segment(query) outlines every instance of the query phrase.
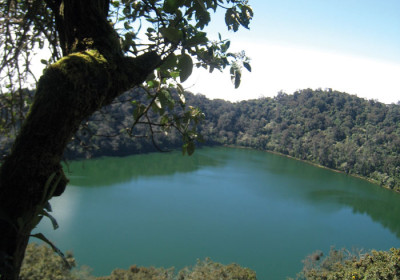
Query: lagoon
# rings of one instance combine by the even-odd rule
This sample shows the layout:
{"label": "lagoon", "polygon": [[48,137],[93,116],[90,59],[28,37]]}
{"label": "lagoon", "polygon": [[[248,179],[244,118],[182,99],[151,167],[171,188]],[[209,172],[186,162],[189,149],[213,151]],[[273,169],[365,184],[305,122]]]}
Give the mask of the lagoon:
{"label": "lagoon", "polygon": [[61,226],[55,232],[48,221],[42,221],[35,232],[43,232],[63,250],[72,250],[78,262],[92,267],[95,275],[107,275],[116,267],[127,269],[132,263],[141,266],[174,267],[178,270],[185,266],[194,265],[198,259],[209,257],[214,261],[226,264],[234,262],[257,271],[258,279],[285,279],[293,276],[302,269],[302,259],[317,250],[328,252],[330,247],[386,250],[392,247],[400,247],[400,195],[363,180],[310,165],[299,161],[260,151],[220,147],[198,149],[192,157],[182,156],[181,152],[158,153],[116,158],[101,158],[70,162],[65,169],[71,181],[62,197],[52,199],[53,214]]}

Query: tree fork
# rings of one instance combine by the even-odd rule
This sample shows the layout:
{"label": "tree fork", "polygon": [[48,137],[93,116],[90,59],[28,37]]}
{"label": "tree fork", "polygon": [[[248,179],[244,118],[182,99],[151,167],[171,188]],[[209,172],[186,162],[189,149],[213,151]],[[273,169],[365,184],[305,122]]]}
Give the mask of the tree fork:
{"label": "tree fork", "polygon": [[[107,105],[117,96],[133,86],[141,84],[149,73],[158,66],[161,60],[156,53],[148,53],[135,59],[121,59],[118,64],[110,63],[96,51],[89,51],[81,53],[74,53],[62,59],[50,67],[40,79],[35,99],[30,112],[15,142],[11,154],[0,168],[0,275],[5,279],[17,279],[24,252],[32,229],[36,226],[35,220],[37,213],[37,207],[41,205],[44,194],[44,187],[49,177],[54,173],[61,178],[53,195],[61,195],[68,181],[64,174],[60,163],[66,146],[79,127],[80,123],[101,107]],[[10,269],[15,270],[16,274],[10,277]]]}

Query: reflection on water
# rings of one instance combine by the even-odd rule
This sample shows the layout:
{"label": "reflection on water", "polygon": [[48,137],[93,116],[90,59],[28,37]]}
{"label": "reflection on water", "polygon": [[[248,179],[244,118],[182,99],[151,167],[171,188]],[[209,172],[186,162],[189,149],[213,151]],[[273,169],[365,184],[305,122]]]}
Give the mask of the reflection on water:
{"label": "reflection on water", "polygon": [[[235,154],[241,159],[237,161],[248,165],[248,160],[250,160],[252,168],[255,172],[250,174],[254,180],[260,180],[264,183],[254,189],[258,195],[283,197],[288,200],[295,201],[303,200],[308,205],[313,205],[317,211],[321,211],[328,210],[332,212],[337,211],[344,207],[350,207],[354,213],[367,214],[374,221],[379,223],[400,238],[400,194],[384,189],[379,186],[358,178],[324,169],[315,167],[297,160],[293,160],[273,154],[269,154],[250,150],[241,150],[237,149]],[[270,188],[264,188],[267,184],[275,190],[271,193]],[[267,175],[261,172],[261,170],[265,170]]]}
{"label": "reflection on water", "polygon": [[328,251],[331,245],[351,247],[355,246],[367,249],[387,249],[400,246],[400,195],[362,180],[268,153],[250,150],[222,148],[206,148],[197,150],[192,157],[182,156],[180,152],[164,154],[159,153],[121,158],[105,158],[69,163],[71,183],[62,197],[51,200],[61,228],[54,233],[49,223],[40,224],[39,230],[44,232],[64,250],[72,249],[80,263],[94,267],[96,275],[109,274],[114,267],[127,267],[134,263],[147,266],[181,267],[194,264],[197,258],[211,257],[215,261],[226,263],[235,262],[256,270],[259,279],[283,279],[287,276],[293,276],[302,268],[301,260],[307,255],[318,249]]}
{"label": "reflection on water", "polygon": [[222,162],[221,159],[214,159],[211,155],[196,153],[192,156],[184,156],[179,152],[170,152],[168,153],[155,153],[136,155],[124,157],[105,157],[88,160],[76,161],[70,162],[66,168],[67,174],[70,180],[70,184],[76,186],[92,186],[96,187],[105,186],[109,186],[120,183],[127,182],[142,177],[160,176],[171,175],[175,173],[185,173],[192,172],[204,166],[216,166]]}

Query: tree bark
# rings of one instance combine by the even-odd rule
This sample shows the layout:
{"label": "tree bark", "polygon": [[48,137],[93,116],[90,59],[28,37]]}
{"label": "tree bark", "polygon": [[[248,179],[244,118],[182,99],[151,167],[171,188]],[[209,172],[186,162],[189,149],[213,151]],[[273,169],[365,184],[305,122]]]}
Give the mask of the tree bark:
{"label": "tree bark", "polygon": [[11,154],[5,161],[0,170],[0,280],[17,280],[24,254],[32,229],[36,226],[40,212],[51,197],[62,194],[68,181],[63,172],[60,162],[67,144],[76,132],[81,122],[86,119],[98,109],[110,103],[116,97],[134,86],[142,83],[145,79],[161,62],[161,58],[155,53],[150,52],[134,59],[122,56],[116,34],[107,21],[105,10],[108,1],[104,0],[92,1],[66,0],[59,3],[58,10],[64,17],[58,14],[61,40],[65,57],[48,68],[40,79],[32,108],[13,146]]}

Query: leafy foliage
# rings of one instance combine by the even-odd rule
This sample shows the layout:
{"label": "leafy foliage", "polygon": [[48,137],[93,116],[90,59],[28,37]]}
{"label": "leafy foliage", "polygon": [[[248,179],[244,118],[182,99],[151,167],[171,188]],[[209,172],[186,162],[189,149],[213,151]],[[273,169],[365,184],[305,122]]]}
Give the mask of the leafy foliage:
{"label": "leafy foliage", "polygon": [[[135,57],[148,52],[155,52],[163,58],[163,62],[145,82],[147,96],[153,100],[147,108],[140,102],[136,102],[137,109],[134,115],[135,122],[146,122],[146,114],[150,109],[159,114],[163,123],[157,124],[163,126],[167,117],[170,123],[174,116],[169,116],[168,112],[177,104],[184,110],[188,108],[184,106],[184,91],[180,84],[189,78],[195,66],[207,69],[211,72],[215,69],[222,70],[229,66],[233,83],[237,88],[240,83],[242,67],[251,71],[248,57],[243,53],[229,53],[230,41],[219,36],[219,40],[211,41],[203,30],[211,21],[211,13],[219,9],[225,9],[227,28],[236,32],[240,26],[248,28],[254,13],[246,0],[209,0],[205,1],[193,0],[152,0],[140,1],[124,0],[122,1],[110,1],[110,6],[105,8],[121,42],[121,49],[124,55]],[[0,42],[4,47],[0,51],[3,60],[0,66],[0,131],[17,133],[34,97],[25,93],[26,89],[34,87],[36,78],[31,70],[32,59],[40,49],[49,48],[50,58],[42,59],[42,63],[49,65],[74,50],[66,40],[58,29],[61,19],[59,14],[61,1],[10,1],[0,4],[0,16],[5,19],[1,22]],[[198,135],[193,131],[189,132],[178,121],[175,125],[184,138],[184,152],[191,153],[194,147],[193,142]],[[170,88],[180,88],[181,102],[172,102]],[[193,114],[193,109],[188,109],[186,115],[195,125],[198,121],[198,116]],[[85,48],[96,47],[88,42],[92,39],[86,39]],[[148,122],[150,129],[152,124]]]}
{"label": "leafy foliage", "polygon": [[67,253],[66,258],[69,266],[65,263],[63,259],[57,255],[54,254],[53,250],[43,245],[39,246],[35,244],[29,244],[26,250],[26,254],[21,271],[20,278],[22,280],[51,280],[55,279],[64,280],[73,280],[78,279],[71,275],[70,269],[76,265],[75,259],[73,257],[71,253]]}
{"label": "leafy foliage", "polygon": [[192,268],[185,268],[181,270],[178,274],[178,279],[203,280],[201,279],[220,280],[228,280],[232,279],[239,280],[256,280],[256,273],[248,268],[243,268],[236,264],[223,265],[219,263],[214,262],[209,259],[205,259],[203,262],[199,260],[197,264]]}
{"label": "leafy foliage", "polygon": [[304,266],[303,270],[296,279],[301,280],[324,280],[345,279],[360,280],[373,279],[392,280],[400,278],[400,249],[391,248],[390,251],[373,251],[366,253],[353,254],[344,249],[338,250],[332,249],[327,257],[323,257],[323,253],[317,252],[311,255],[304,260]]}
{"label": "leafy foliage", "polygon": [[76,262],[71,253],[66,254],[70,267],[66,266],[62,259],[49,248],[43,245],[29,244],[26,251],[26,255],[21,272],[21,280],[51,280],[55,279],[62,280],[118,280],[123,279],[136,280],[183,280],[187,279],[196,280],[210,279],[211,280],[226,280],[230,279],[243,280],[256,280],[256,273],[248,268],[243,268],[236,264],[225,265],[208,260],[200,261],[193,267],[186,267],[176,274],[172,268],[139,267],[135,265],[131,266],[128,270],[120,269],[115,269],[109,276],[97,277],[91,275],[91,269],[85,266],[71,270],[71,267],[76,267]]}

